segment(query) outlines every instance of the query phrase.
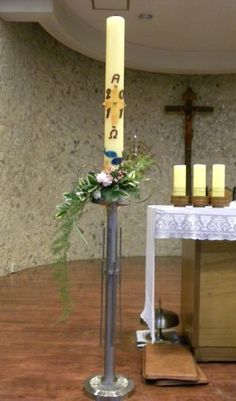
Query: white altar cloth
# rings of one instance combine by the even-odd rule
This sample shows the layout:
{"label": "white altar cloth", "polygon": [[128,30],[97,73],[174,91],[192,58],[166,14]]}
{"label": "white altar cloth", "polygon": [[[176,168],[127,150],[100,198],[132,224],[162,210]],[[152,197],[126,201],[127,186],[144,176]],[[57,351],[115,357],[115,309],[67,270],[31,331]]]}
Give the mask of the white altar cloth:
{"label": "white altar cloth", "polygon": [[225,240],[236,241],[236,208],[231,207],[219,208],[206,207],[202,208],[196,208],[191,206],[183,207],[175,207],[171,205],[149,205],[147,209],[146,255],[146,271],[145,294],[145,304],[143,312],[141,314],[142,319],[146,322],[151,332],[152,343],[155,341],[155,322],[154,318],[155,310],[155,296],[154,292],[155,282],[155,239],[172,238],[207,240]]}

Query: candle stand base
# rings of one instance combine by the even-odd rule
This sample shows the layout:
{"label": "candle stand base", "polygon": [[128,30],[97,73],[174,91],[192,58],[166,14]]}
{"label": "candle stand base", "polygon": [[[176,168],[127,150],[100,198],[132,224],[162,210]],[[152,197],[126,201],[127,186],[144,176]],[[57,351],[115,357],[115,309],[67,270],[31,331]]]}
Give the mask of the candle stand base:
{"label": "candle stand base", "polygon": [[173,204],[175,206],[187,206],[189,203],[189,196],[173,196],[175,195],[171,196],[171,204]]}
{"label": "candle stand base", "polygon": [[192,196],[191,199],[191,204],[196,207],[204,207],[208,205],[209,203],[209,197],[207,196]]}
{"label": "candle stand base", "polygon": [[134,384],[132,380],[119,375],[116,376],[114,382],[111,384],[104,384],[104,377],[100,375],[96,375],[87,379],[84,386],[87,393],[91,395],[92,398],[100,401],[104,400],[105,401],[120,401],[124,397],[128,396],[132,392],[134,388]]}
{"label": "candle stand base", "polygon": [[227,197],[210,197],[210,202],[211,206],[216,207],[224,207],[229,205],[230,201]]}

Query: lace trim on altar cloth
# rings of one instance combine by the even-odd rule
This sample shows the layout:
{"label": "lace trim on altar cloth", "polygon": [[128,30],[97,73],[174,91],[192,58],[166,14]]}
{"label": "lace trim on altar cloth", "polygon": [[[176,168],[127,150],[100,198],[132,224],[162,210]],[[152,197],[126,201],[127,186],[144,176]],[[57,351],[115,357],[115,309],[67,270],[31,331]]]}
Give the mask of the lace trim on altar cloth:
{"label": "lace trim on altar cloth", "polygon": [[161,212],[156,214],[154,232],[155,238],[179,238],[188,239],[211,240],[227,240],[236,241],[236,216],[228,215],[200,214],[194,214]]}

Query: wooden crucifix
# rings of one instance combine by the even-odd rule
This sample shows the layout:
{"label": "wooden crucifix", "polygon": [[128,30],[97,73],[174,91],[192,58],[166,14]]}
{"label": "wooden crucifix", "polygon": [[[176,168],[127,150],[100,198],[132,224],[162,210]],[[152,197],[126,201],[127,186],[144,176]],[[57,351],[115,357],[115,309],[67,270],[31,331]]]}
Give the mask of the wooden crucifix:
{"label": "wooden crucifix", "polygon": [[186,192],[188,196],[191,196],[191,186],[192,188],[191,179],[192,174],[191,171],[191,148],[193,136],[193,130],[192,126],[194,114],[198,112],[213,112],[213,107],[207,106],[197,106],[193,105],[194,100],[196,99],[196,95],[193,91],[191,87],[188,87],[186,91],[183,95],[184,104],[179,106],[165,106],[165,112],[179,112],[183,114],[185,118],[185,125],[184,129],[185,129],[184,135],[185,145],[185,161],[187,173],[186,182]]}

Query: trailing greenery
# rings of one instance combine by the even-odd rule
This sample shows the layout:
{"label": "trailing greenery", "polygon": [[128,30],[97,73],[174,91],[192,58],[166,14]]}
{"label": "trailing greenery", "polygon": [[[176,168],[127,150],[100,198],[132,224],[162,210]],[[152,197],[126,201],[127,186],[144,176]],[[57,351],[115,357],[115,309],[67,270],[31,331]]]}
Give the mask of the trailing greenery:
{"label": "trailing greenery", "polygon": [[60,288],[61,301],[64,306],[64,315],[65,317],[70,313],[72,305],[70,298],[68,270],[67,267],[67,256],[70,246],[70,241],[71,235],[74,229],[79,233],[86,242],[81,230],[78,225],[78,219],[87,203],[101,201],[105,203],[110,203],[117,202],[122,199],[138,198],[140,194],[140,182],[148,179],[144,175],[154,163],[152,158],[149,154],[145,155],[140,154],[136,156],[126,154],[124,158],[123,162],[117,167],[108,171],[102,171],[98,173],[91,171],[83,178],[78,180],[71,192],[66,192],[63,194],[64,202],[57,206],[56,217],[58,220],[58,229],[52,247],[53,254],[55,258],[55,277]]}

